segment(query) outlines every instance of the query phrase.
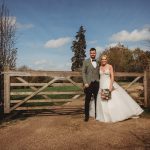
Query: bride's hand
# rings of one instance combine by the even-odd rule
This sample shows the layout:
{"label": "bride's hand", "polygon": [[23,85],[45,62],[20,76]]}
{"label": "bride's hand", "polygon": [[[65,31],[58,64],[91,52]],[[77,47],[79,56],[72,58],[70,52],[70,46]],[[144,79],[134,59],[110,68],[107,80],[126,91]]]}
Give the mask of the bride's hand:
{"label": "bride's hand", "polygon": [[102,96],[102,92],[100,90],[99,94]]}
{"label": "bride's hand", "polygon": [[112,87],[111,88],[110,86],[109,91],[112,92]]}
{"label": "bride's hand", "polygon": [[84,87],[87,88],[89,87],[89,84],[85,84]]}

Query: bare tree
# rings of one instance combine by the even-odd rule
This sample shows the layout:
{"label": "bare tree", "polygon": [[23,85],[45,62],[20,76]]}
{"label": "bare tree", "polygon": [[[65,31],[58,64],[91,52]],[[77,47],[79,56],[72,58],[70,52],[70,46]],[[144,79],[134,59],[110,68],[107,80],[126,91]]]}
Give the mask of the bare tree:
{"label": "bare tree", "polygon": [[15,18],[10,16],[9,11],[9,10],[5,4],[4,0],[0,5],[0,64],[2,67],[6,65],[7,65],[11,68],[15,68],[16,64],[16,58],[17,52],[17,48],[13,47],[15,46],[15,37],[16,29]]}

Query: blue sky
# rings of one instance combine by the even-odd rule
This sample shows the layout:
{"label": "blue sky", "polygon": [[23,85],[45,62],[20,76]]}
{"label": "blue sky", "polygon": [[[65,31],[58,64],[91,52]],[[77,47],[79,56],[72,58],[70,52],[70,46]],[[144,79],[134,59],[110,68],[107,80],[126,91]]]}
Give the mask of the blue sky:
{"label": "blue sky", "polygon": [[55,70],[70,70],[71,64],[71,58],[73,54],[70,48],[75,35],[81,25],[83,25],[86,30],[85,37],[86,35],[87,47],[86,52],[88,57],[90,47],[96,47],[98,55],[100,51],[102,51],[107,47],[112,46],[119,42],[130,48],[134,48],[139,47],[145,50],[147,49],[143,41],[146,40],[150,40],[150,33],[148,29],[150,26],[150,0],[5,0],[8,7],[10,11],[12,18],[16,21],[17,29],[17,34],[16,32],[17,40],[16,46],[18,49],[17,67],[24,65],[34,69]]}

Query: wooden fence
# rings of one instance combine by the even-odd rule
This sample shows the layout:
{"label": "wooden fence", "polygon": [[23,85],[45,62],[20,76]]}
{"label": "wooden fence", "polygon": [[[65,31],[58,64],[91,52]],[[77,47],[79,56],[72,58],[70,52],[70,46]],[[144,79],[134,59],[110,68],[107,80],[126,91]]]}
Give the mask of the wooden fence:
{"label": "wooden fence", "polygon": [[[5,114],[9,113],[14,110],[22,110],[45,109],[49,109],[52,107],[47,104],[46,106],[38,106],[34,107],[30,106],[22,106],[26,103],[46,103],[65,102],[72,101],[81,97],[84,96],[82,83],[81,82],[81,73],[79,72],[63,71],[23,71],[25,72],[19,71],[12,71],[7,67],[5,67],[3,72],[1,72],[1,99],[0,103],[1,105],[1,109],[3,109]],[[136,82],[140,79],[142,78],[143,80],[143,92],[144,90],[143,105],[146,107],[150,107],[150,65],[144,73],[135,73],[119,72],[115,72],[115,77],[134,77],[134,80],[126,86],[126,87],[127,92],[129,88]],[[69,86],[73,85],[78,88],[74,91],[68,90],[70,91],[46,91],[47,88],[51,86]],[[31,77],[29,78],[38,77],[44,77],[48,79],[50,79],[43,83],[39,82],[37,83],[29,82],[28,78]],[[59,99],[55,98],[55,99],[49,97],[49,95],[65,95],[72,95],[71,98]],[[24,97],[20,99],[12,99],[12,97],[18,97],[16,96],[20,96]],[[26,89],[31,89],[30,91],[26,90],[21,91],[17,89],[21,88]],[[36,98],[34,97],[38,96],[42,97],[42,99]],[[76,81],[75,79],[80,78],[80,82]]]}

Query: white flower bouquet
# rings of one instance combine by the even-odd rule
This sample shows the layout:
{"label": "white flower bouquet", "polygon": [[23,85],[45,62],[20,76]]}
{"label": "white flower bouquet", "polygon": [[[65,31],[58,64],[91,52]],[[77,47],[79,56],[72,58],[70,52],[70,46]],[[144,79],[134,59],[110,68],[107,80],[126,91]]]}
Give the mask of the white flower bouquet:
{"label": "white flower bouquet", "polygon": [[103,100],[107,100],[111,99],[111,91],[108,90],[110,89],[102,89],[101,92],[101,97]]}

